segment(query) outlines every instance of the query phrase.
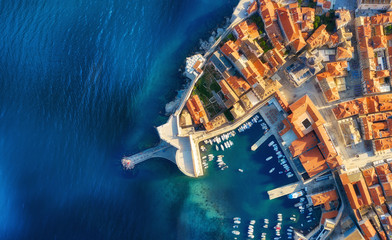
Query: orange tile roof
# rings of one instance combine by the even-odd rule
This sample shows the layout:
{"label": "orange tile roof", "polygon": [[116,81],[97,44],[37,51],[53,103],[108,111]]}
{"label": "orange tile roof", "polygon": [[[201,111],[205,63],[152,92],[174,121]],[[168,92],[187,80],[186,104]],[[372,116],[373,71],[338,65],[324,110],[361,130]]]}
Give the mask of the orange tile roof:
{"label": "orange tile roof", "polygon": [[202,119],[205,121],[203,122],[207,122],[209,121],[206,113],[198,95],[192,95],[188,100],[186,106],[187,104],[187,108],[190,113],[193,120],[195,124],[200,124]]}
{"label": "orange tile roof", "polygon": [[260,3],[260,10],[261,16],[263,20],[266,27],[268,27],[272,25],[274,21],[278,20],[277,19],[277,17],[275,14],[275,7],[271,0],[261,0]]}
{"label": "orange tile roof", "polygon": [[317,136],[320,142],[318,145],[319,148],[325,159],[331,158],[336,156],[337,154],[335,149],[332,143],[332,141],[329,137],[324,126],[318,126],[318,127],[314,129]]}
{"label": "orange tile roof", "polygon": [[248,90],[250,89],[250,87],[249,85],[243,78],[235,76],[230,76],[230,77],[226,79],[226,80],[230,86],[238,96],[242,95],[244,93]]}
{"label": "orange tile roof", "polygon": [[386,182],[382,183],[386,198],[387,197],[392,197],[392,182]]}
{"label": "orange tile roof", "polygon": [[293,44],[292,45],[295,50],[296,54],[298,52],[306,46],[306,43],[302,35],[299,35],[298,39],[294,40]]}
{"label": "orange tile roof", "polygon": [[384,27],[381,25],[378,25],[374,26],[374,35],[377,35],[375,36],[380,35],[378,36],[382,35],[386,35],[384,33]]}
{"label": "orange tile roof", "polygon": [[358,98],[358,99],[353,100],[340,103],[333,110],[333,112],[336,118],[339,119],[350,117],[362,113],[360,114],[365,114],[367,113],[367,107],[364,107],[364,104],[366,104],[365,99]]}
{"label": "orange tile roof", "polygon": [[233,104],[239,100],[239,99],[235,93],[230,87],[226,81],[227,80],[222,79],[219,83],[220,86],[223,94],[225,95],[225,98],[231,100]]}
{"label": "orange tile roof", "polygon": [[351,15],[349,11],[350,10],[342,9],[337,9],[339,10],[335,10],[335,14],[338,16],[335,21],[335,22],[337,29],[338,29],[346,25],[347,25],[347,23],[351,21]]}
{"label": "orange tile roof", "polygon": [[338,119],[349,117],[354,115],[375,113],[379,112],[388,111],[392,110],[392,94],[386,94],[384,95],[370,96],[340,103],[333,110],[336,117]]}
{"label": "orange tile roof", "polygon": [[358,36],[361,36],[365,38],[370,38],[371,36],[371,29],[370,25],[362,25],[357,28]]}
{"label": "orange tile roof", "polygon": [[324,212],[321,217],[321,224],[324,224],[326,219],[331,219],[335,218],[338,214],[338,211],[337,210],[333,210],[335,211]]}
{"label": "orange tile roof", "polygon": [[256,12],[258,8],[257,2],[258,1],[254,0],[253,3],[250,4],[247,10],[248,15],[250,15],[255,12]]}
{"label": "orange tile roof", "polygon": [[369,186],[369,191],[372,199],[375,204],[376,205],[380,205],[384,203],[385,201],[385,197],[384,197],[381,185],[377,184],[370,187]]}
{"label": "orange tile roof", "polygon": [[[293,4],[289,4],[289,9],[290,14],[292,19],[294,23],[301,22],[302,20],[302,13],[300,8],[296,7],[291,7],[290,5],[291,5]],[[294,3],[297,5],[298,7],[298,3]]]}
{"label": "orange tile roof", "polygon": [[258,28],[256,24],[254,23],[249,24],[245,21],[242,22],[238,24],[234,27],[234,31],[237,33],[238,37],[240,40],[248,38],[254,39],[258,37],[259,35]]}
{"label": "orange tile roof", "polygon": [[362,171],[365,181],[367,185],[367,186],[371,186],[377,184],[378,184],[378,180],[376,172],[374,167],[372,167],[362,170]]}
{"label": "orange tile roof", "polygon": [[368,219],[359,224],[362,231],[367,239],[370,239],[376,236],[377,234],[376,230],[375,229],[371,223],[369,219]]}
{"label": "orange tile roof", "polygon": [[289,106],[287,100],[284,95],[283,96],[279,90],[275,92],[275,97],[276,99],[279,103],[283,109],[284,111],[288,112],[289,108]]}
{"label": "orange tile roof", "polygon": [[326,30],[326,26],[327,25],[323,24],[317,28],[314,32],[306,41],[306,42],[310,47],[311,49],[320,47],[326,44],[328,41],[330,37],[330,36]]}
{"label": "orange tile roof", "polygon": [[342,75],[345,71],[345,70],[348,66],[348,65],[347,61],[339,61],[337,62],[328,62],[325,67],[326,68],[326,72],[328,72],[332,75],[330,76],[342,76]]}
{"label": "orange tile roof", "polygon": [[297,25],[293,23],[293,22],[290,16],[288,9],[281,7],[276,10],[280,24],[283,30],[285,36],[287,40],[287,42],[292,42],[297,39],[298,39],[299,35],[299,31]]}
{"label": "orange tile roof", "polygon": [[392,137],[388,138],[378,139],[373,141],[374,147],[375,152],[378,152],[392,149]]}
{"label": "orange tile roof", "polygon": [[[380,165],[376,167],[375,168],[381,182],[387,182],[388,180],[387,176],[392,172],[390,170],[388,164],[385,163],[385,164]],[[392,177],[392,175],[389,176]]]}
{"label": "orange tile roof", "polygon": [[332,46],[336,46],[339,42],[339,36],[337,32],[335,33],[330,35],[329,42],[330,45]]}
{"label": "orange tile roof", "polygon": [[387,40],[385,36],[380,35],[376,35],[372,37],[373,48],[376,49],[382,49],[387,48]]}
{"label": "orange tile roof", "polygon": [[354,49],[353,47],[346,48],[340,47],[338,47],[336,53],[336,59],[337,61],[348,60],[352,59],[353,55]]}
{"label": "orange tile roof", "polygon": [[392,16],[391,12],[387,12],[385,13],[376,15],[371,17],[371,21],[372,25],[387,24],[392,22]]}
{"label": "orange tile roof", "polygon": [[239,48],[232,40],[230,40],[225,43],[224,44],[220,49],[225,56],[228,56],[234,52],[236,52],[240,49]]}
{"label": "orange tile roof", "polygon": [[[340,97],[337,86],[333,77],[326,77],[319,80],[319,82],[320,86],[327,101],[328,102],[332,102],[340,99]],[[318,73],[317,78],[321,78],[322,75]],[[330,75],[329,73],[326,74]]]}
{"label": "orange tile roof", "polygon": [[294,157],[295,157],[307,151],[316,146],[317,146],[318,142],[318,140],[316,136],[313,132],[311,132],[309,133],[303,137],[295,140],[292,142],[289,148],[290,151],[293,156]]}
{"label": "orange tile roof", "polygon": [[329,168],[328,167],[326,163],[326,162],[318,148],[314,148],[309,151],[306,152],[299,156],[299,158],[304,168],[310,177],[312,177],[321,172]]}
{"label": "orange tile roof", "polygon": [[284,64],[286,62],[284,58],[280,52],[275,48],[273,48],[265,53],[263,56],[271,66],[271,70],[272,72],[276,72],[278,68]]}
{"label": "orange tile roof", "polygon": [[298,121],[300,117],[307,113],[312,119],[314,123],[312,124],[313,129],[325,123],[325,121],[311,100],[307,95],[305,95],[294,103],[290,105],[290,109],[292,112],[287,118],[292,125],[293,129],[299,139],[305,135],[301,130],[301,125],[302,123]]}
{"label": "orange tile roof", "polygon": [[316,206],[323,204],[325,208],[327,211],[331,209],[330,204],[330,202],[338,200],[338,196],[336,190],[329,190],[331,191],[324,192],[310,196],[312,201],[313,205]]}
{"label": "orange tile roof", "polygon": [[[340,175],[340,177],[350,204],[353,209],[360,209],[361,207],[370,205],[372,203],[370,195],[365,182],[362,177],[359,181],[353,182],[351,182],[347,174],[348,173],[344,173]],[[354,184],[355,185],[359,191],[359,195],[358,196],[354,188]]]}
{"label": "orange tile roof", "polygon": [[390,75],[390,71],[388,70],[378,70],[380,71],[375,71],[375,75],[376,73],[375,77],[378,78],[382,78],[389,77]]}
{"label": "orange tile roof", "polygon": [[323,4],[322,8],[327,10],[331,9],[332,4],[330,4],[332,3],[328,1],[324,1]]}

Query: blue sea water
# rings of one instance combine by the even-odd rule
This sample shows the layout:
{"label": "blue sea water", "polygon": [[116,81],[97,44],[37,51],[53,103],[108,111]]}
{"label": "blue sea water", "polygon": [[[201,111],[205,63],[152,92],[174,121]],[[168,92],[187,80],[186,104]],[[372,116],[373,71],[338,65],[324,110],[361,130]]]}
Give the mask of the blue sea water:
{"label": "blue sea water", "polygon": [[[175,1],[147,0],[21,0],[17,1],[3,0],[0,4],[0,217],[0,239],[219,239],[220,225],[204,215],[205,211],[192,204],[191,197],[190,180],[181,174],[174,164],[158,158],[142,164],[132,173],[123,173],[119,162],[121,157],[157,143],[158,137],[154,128],[166,121],[165,104],[174,98],[185,82],[179,75],[178,70],[184,63],[185,58],[197,49],[200,37],[206,38],[213,29],[230,15],[238,0],[185,0]],[[195,217],[200,225],[194,226]]]}

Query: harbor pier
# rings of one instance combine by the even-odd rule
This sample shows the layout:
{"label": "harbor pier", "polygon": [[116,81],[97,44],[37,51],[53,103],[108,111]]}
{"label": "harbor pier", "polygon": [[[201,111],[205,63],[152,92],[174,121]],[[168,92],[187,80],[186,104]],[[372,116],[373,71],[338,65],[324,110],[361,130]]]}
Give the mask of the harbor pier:
{"label": "harbor pier", "polygon": [[277,188],[274,189],[267,192],[270,200],[283,196],[302,190],[304,187],[303,183],[299,181],[299,182],[294,183]]}

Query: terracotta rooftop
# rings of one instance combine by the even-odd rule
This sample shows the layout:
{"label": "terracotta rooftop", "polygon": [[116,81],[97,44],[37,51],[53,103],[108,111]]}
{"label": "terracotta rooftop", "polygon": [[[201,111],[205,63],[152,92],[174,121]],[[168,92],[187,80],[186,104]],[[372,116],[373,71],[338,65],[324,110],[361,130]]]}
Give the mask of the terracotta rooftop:
{"label": "terracotta rooftop", "polygon": [[342,61],[347,60],[345,61],[352,59],[353,55],[354,49],[353,47],[348,48],[338,47],[336,51],[336,60],[338,61]]}
{"label": "terracotta rooftop", "polygon": [[374,147],[374,151],[377,153],[378,152],[384,151],[392,149],[392,137],[388,138],[386,138],[374,140],[373,143]]}
{"label": "terracotta rooftop", "polygon": [[277,16],[275,14],[275,7],[272,1],[270,0],[260,0],[260,10],[261,16],[264,22],[265,26],[266,27],[270,26],[274,23],[273,22],[277,20]]}
{"label": "terracotta rooftop", "polygon": [[289,108],[289,106],[287,100],[283,94],[282,96],[282,94],[279,90],[275,92],[275,97],[278,102],[283,109],[284,111],[288,112]]}
{"label": "terracotta rooftop", "polygon": [[[235,93],[230,87],[226,81],[227,80],[222,79],[219,83],[219,84],[221,88],[222,93],[224,94],[226,99],[232,101],[227,105],[231,105],[238,101],[239,99],[237,95]],[[225,104],[227,103],[225,100]]]}
{"label": "terracotta rooftop", "polygon": [[338,196],[336,190],[329,190],[331,191],[324,192],[310,196],[312,201],[313,205],[316,206],[323,204],[325,208],[325,210],[329,211],[331,208],[330,206],[330,202],[338,200]]}
{"label": "terracotta rooftop", "polygon": [[290,105],[290,109],[292,112],[287,118],[292,125],[294,131],[298,138],[302,137],[308,133],[310,129],[309,128],[310,126],[304,126],[306,119],[311,123],[311,129],[313,129],[325,123],[325,121],[309,97],[306,95],[294,103]]}
{"label": "terracotta rooftop", "polygon": [[243,21],[235,26],[234,29],[234,30],[237,34],[238,38],[241,40],[245,38],[255,39],[255,38],[259,37],[259,34],[257,25],[254,23],[249,24],[245,21]]}
{"label": "terracotta rooftop", "polygon": [[319,148],[321,152],[325,159],[331,158],[336,156],[337,154],[335,149],[332,143],[332,141],[329,137],[324,126],[319,126],[313,130],[315,131],[315,132],[320,142],[318,145]]}
{"label": "terracotta rooftop", "polygon": [[249,85],[243,78],[235,76],[230,76],[230,77],[226,79],[226,80],[230,86],[238,96],[240,96],[248,90],[250,89],[250,87]]}
{"label": "terracotta rooftop", "polygon": [[366,183],[369,187],[371,186],[379,183],[378,180],[376,172],[374,167],[370,167],[370,168],[363,169],[362,172]]}
{"label": "terracotta rooftop", "polygon": [[250,15],[255,12],[256,12],[258,8],[257,2],[258,1],[254,0],[249,6],[247,10],[248,15]]}
{"label": "terracotta rooftop", "polygon": [[220,48],[222,52],[225,56],[228,56],[234,52],[236,52],[240,49],[239,48],[232,40],[230,40],[223,44],[224,45]]}
{"label": "terracotta rooftop", "polygon": [[387,12],[383,14],[379,14],[371,17],[371,22],[373,25],[388,24],[392,22],[392,14],[391,12]]}
{"label": "terracotta rooftop", "polygon": [[[371,199],[370,194],[363,179],[362,175],[359,171],[358,173],[352,173],[349,175],[346,173],[341,174],[340,177],[350,204],[353,209],[359,209],[362,207],[370,205],[372,203]],[[356,191],[358,191],[358,195],[357,193]]]}
{"label": "terracotta rooftop", "polygon": [[188,110],[190,113],[193,120],[195,124],[199,124],[202,122],[202,118],[205,124],[206,123],[209,121],[206,113],[198,95],[192,95],[188,100],[186,105]]}
{"label": "terracotta rooftop", "polygon": [[383,49],[387,48],[387,40],[385,36],[377,35],[376,35],[371,38],[372,40],[374,50],[375,49]]}
{"label": "terracotta rooftop", "polygon": [[323,4],[322,8],[326,10],[332,9],[331,8],[332,5],[330,1],[324,1]]}
{"label": "terracotta rooftop", "polygon": [[[332,102],[340,99],[340,97],[337,86],[333,77],[326,77],[319,80],[319,82],[320,86],[327,101],[328,102]],[[322,74],[316,76],[319,78],[321,78]]]}
{"label": "terracotta rooftop", "polygon": [[384,203],[385,202],[385,198],[383,194],[383,191],[381,185],[377,184],[370,187],[369,186],[369,191],[372,199],[375,205],[380,205]]}
{"label": "terracotta rooftop", "polygon": [[276,72],[276,70],[286,62],[284,58],[280,52],[275,48],[273,48],[265,53],[263,56],[270,65],[271,66],[271,70],[272,72]]}
{"label": "terracotta rooftop", "polygon": [[[379,165],[375,167],[376,169],[376,171],[378,175],[381,182],[387,182],[389,181],[388,176],[388,174],[391,174],[391,172],[387,163],[381,165]],[[389,177],[392,177],[392,175],[389,175]]]}
{"label": "terracotta rooftop", "polygon": [[375,229],[371,223],[369,219],[368,219],[361,221],[359,224],[361,229],[364,234],[364,236],[368,239],[373,239],[377,234],[376,230]]}
{"label": "terracotta rooftop", "polygon": [[383,189],[384,187],[384,192],[386,197],[392,197],[392,181],[388,182],[386,182],[382,183]]}
{"label": "terracotta rooftop", "polygon": [[317,146],[318,142],[319,142],[314,132],[311,132],[309,133],[303,137],[295,140],[292,143],[289,148],[291,153],[293,157],[295,157],[307,151],[308,151],[316,146]]}
{"label": "terracotta rooftop", "polygon": [[324,212],[321,217],[321,224],[324,224],[325,220],[328,219],[332,219],[336,217],[337,217],[338,213],[338,211],[337,210],[333,210],[335,211]]}
{"label": "terracotta rooftop", "polygon": [[335,10],[335,14],[337,17],[335,21],[337,29],[338,29],[346,25],[347,25],[347,23],[351,21],[351,16],[349,10],[343,9],[337,9],[339,10]]}
{"label": "terracotta rooftop", "polygon": [[314,148],[309,151],[306,152],[299,156],[299,158],[304,168],[310,177],[312,177],[321,172],[327,169],[328,169],[328,167],[325,160],[323,156],[318,148]]}
{"label": "terracotta rooftop", "polygon": [[293,44],[292,45],[295,50],[295,52],[298,52],[306,46],[306,43],[302,35],[299,35],[298,39],[294,40]]}
{"label": "terracotta rooftop", "polygon": [[287,41],[288,42],[290,43],[299,38],[299,31],[297,25],[293,23],[293,22],[290,16],[288,9],[287,9],[283,7],[277,9],[277,13],[280,24],[282,28]]}
{"label": "terracotta rooftop", "polygon": [[324,24],[320,25],[315,31],[306,41],[306,42],[310,47],[311,49],[320,47],[324,45],[328,42],[330,36],[326,30],[326,25]]}
{"label": "terracotta rooftop", "polygon": [[328,62],[325,67],[326,68],[326,72],[328,72],[332,75],[330,76],[342,76],[344,75],[346,71],[345,70],[348,66],[348,65],[347,61],[339,61],[337,62]]}
{"label": "terracotta rooftop", "polygon": [[370,96],[340,103],[333,110],[334,114],[337,119],[341,119],[360,114],[368,114],[392,110],[392,94],[386,94],[384,95]]}

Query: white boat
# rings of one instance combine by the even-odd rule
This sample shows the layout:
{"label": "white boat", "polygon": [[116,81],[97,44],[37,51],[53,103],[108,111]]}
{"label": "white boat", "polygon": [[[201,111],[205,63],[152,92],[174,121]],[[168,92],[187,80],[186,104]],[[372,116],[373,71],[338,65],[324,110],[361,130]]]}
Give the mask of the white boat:
{"label": "white boat", "polygon": [[208,156],[203,156],[202,159],[206,159],[207,157]]}
{"label": "white boat", "polygon": [[272,159],[274,157],[271,156],[267,158],[266,161],[268,161]]}
{"label": "white boat", "polygon": [[233,234],[238,236],[239,234],[240,236],[240,232],[236,230],[233,230],[232,232]]}
{"label": "white boat", "polygon": [[232,140],[229,140],[230,145],[233,146],[234,144]]}
{"label": "white boat", "polygon": [[257,222],[254,220],[250,220],[250,224],[253,225]]}
{"label": "white boat", "polygon": [[240,221],[242,219],[239,217],[234,217],[233,220],[236,220]]}
{"label": "white boat", "polygon": [[222,151],[224,151],[224,146],[221,144],[220,146]]}
{"label": "white boat", "polygon": [[239,220],[235,220],[234,223],[236,224],[240,224],[242,222]]}
{"label": "white boat", "polygon": [[218,145],[215,146],[217,152],[218,150],[219,152],[219,148]]}
{"label": "white boat", "polygon": [[303,191],[302,190],[300,191],[289,194],[288,198],[291,199],[295,199],[299,197],[303,196]]}
{"label": "white boat", "polygon": [[268,145],[270,148],[274,143],[274,141],[271,141]]}
{"label": "white boat", "polygon": [[272,173],[275,169],[276,168],[271,168],[273,169],[270,169],[269,173]]}
{"label": "white boat", "polygon": [[239,172],[243,172],[243,169],[238,169]]}

